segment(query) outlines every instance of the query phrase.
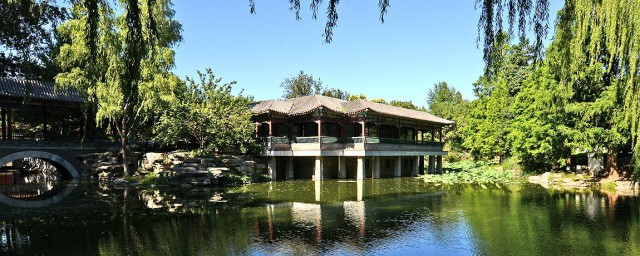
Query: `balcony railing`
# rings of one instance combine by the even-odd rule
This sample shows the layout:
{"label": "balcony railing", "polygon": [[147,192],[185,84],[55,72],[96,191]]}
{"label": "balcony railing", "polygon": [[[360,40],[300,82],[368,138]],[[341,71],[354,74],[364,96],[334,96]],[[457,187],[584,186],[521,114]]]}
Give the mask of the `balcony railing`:
{"label": "balcony railing", "polygon": [[[315,136],[311,137],[295,137],[291,138],[285,137],[266,137],[260,138],[260,142],[271,144],[282,144],[305,143],[317,143],[326,144],[335,143],[348,144],[363,143],[363,137],[348,137],[344,138],[340,137],[330,137],[326,136],[320,137]],[[369,144],[394,144],[415,145],[438,146],[442,146],[445,144],[442,142],[424,141],[415,140],[411,140],[392,138],[364,137],[364,143]]]}

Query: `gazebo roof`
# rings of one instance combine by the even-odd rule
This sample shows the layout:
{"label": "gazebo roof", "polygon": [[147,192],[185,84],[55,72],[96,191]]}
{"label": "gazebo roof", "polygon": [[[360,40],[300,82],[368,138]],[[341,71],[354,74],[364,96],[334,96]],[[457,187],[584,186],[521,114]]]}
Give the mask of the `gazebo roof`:
{"label": "gazebo roof", "polygon": [[385,104],[377,103],[364,100],[350,101],[319,95],[313,95],[283,100],[270,100],[257,103],[252,110],[256,115],[272,112],[290,116],[296,116],[310,113],[320,108],[327,109],[337,113],[341,113],[347,115],[352,115],[366,111],[370,111],[385,115],[424,121],[446,125],[454,124],[454,122],[446,119],[441,118],[426,112],[398,107]]}
{"label": "gazebo roof", "polygon": [[[80,103],[84,102],[84,98],[76,91],[72,89],[55,88],[54,84],[49,82],[45,82],[12,78],[0,78],[0,96],[5,97],[24,98],[25,96],[29,98],[34,99],[49,101]],[[30,85],[30,92],[27,91]]]}

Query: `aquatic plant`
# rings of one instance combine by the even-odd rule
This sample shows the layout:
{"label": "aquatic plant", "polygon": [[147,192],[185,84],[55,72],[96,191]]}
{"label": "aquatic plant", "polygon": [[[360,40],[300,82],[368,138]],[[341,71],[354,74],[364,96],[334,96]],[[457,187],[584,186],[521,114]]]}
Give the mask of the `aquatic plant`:
{"label": "aquatic plant", "polygon": [[445,166],[446,171],[442,174],[427,174],[422,177],[425,182],[441,184],[477,184],[484,187],[489,184],[495,185],[507,183],[513,180],[513,176],[511,172],[507,171],[502,171],[487,165],[485,162],[480,162],[463,161],[455,163],[449,164]]}

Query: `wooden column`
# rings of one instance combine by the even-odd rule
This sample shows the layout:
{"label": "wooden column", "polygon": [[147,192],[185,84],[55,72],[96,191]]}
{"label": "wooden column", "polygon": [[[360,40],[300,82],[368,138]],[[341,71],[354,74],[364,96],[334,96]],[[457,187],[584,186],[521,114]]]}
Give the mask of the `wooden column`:
{"label": "wooden column", "polygon": [[45,111],[43,111],[43,131],[42,129],[43,140],[47,141],[47,112]]}
{"label": "wooden column", "polygon": [[439,142],[442,142],[442,128],[439,128],[439,132],[438,130],[439,136]]}
{"label": "wooden column", "polygon": [[419,174],[425,174],[424,165],[424,156],[419,156]]}
{"label": "wooden column", "polygon": [[365,142],[365,138],[366,134],[365,132],[366,122],[364,118],[361,118],[363,119],[359,122],[361,125],[361,134],[363,144]]}
{"label": "wooden column", "polygon": [[273,130],[272,123],[273,123],[271,119],[270,119],[268,123],[269,131],[268,136],[270,137],[274,136],[271,134],[273,134]]}
{"label": "wooden column", "polygon": [[1,124],[1,130],[0,139],[5,140],[7,139],[7,135],[6,116],[6,111],[4,108],[0,108]]}
{"label": "wooden column", "polygon": [[441,157],[440,155],[436,157],[437,161],[437,163],[436,168],[438,173],[441,174],[443,173],[443,168],[442,170],[443,165],[442,164],[442,155]]}
{"label": "wooden column", "polygon": [[317,130],[317,135],[319,139],[322,135],[322,120],[320,119],[319,118],[316,122],[318,127]]}
{"label": "wooden column", "polygon": [[11,140],[13,139],[12,128],[12,107],[11,100],[10,98],[8,107],[6,110],[6,117],[7,135],[7,140]]}
{"label": "wooden column", "polygon": [[431,129],[431,142],[435,142],[435,130]]}

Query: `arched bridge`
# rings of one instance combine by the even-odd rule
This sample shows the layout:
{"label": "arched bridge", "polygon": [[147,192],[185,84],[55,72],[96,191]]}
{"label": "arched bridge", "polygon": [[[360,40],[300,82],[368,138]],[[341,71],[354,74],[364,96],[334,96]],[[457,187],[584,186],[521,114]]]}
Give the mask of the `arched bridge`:
{"label": "arched bridge", "polygon": [[42,159],[52,164],[61,171],[62,174],[68,178],[78,178],[83,176],[81,159],[78,157],[83,154],[99,152],[104,152],[109,148],[115,145],[111,143],[90,143],[68,142],[40,141],[4,141],[0,140],[0,166],[4,166],[8,163],[28,157]]}

